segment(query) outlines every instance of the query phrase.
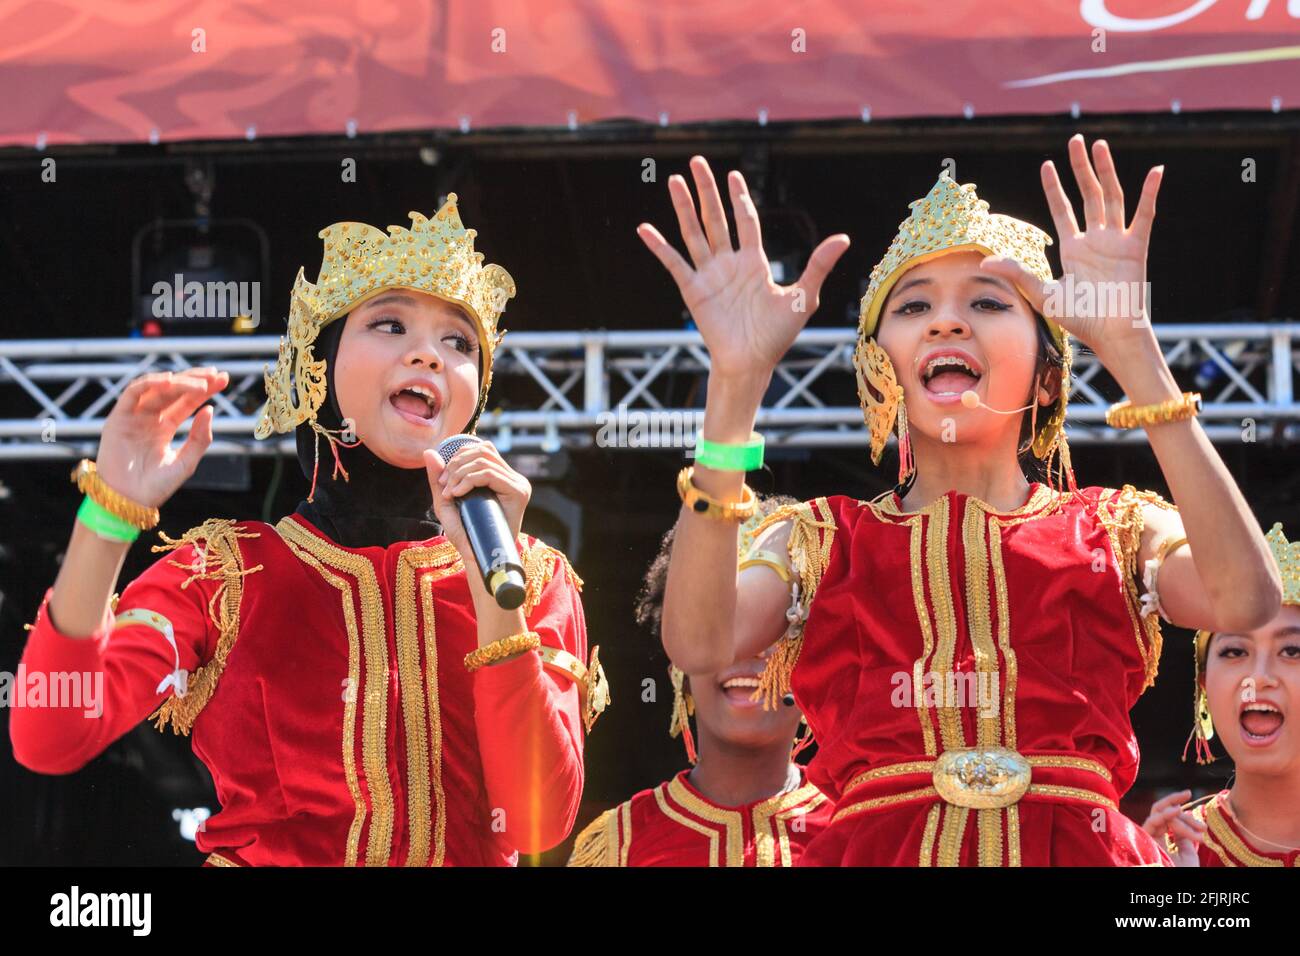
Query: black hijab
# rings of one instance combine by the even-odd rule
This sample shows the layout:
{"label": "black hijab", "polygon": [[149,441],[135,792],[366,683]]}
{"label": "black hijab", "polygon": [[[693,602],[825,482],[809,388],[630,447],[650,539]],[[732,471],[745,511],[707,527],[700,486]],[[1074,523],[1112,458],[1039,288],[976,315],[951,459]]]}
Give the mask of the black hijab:
{"label": "black hijab", "polygon": [[[318,436],[306,422],[295,429],[297,459],[310,486],[316,453],[315,444],[319,439],[319,468],[313,501],[302,500],[295,510],[326,535],[344,547],[388,546],[399,541],[422,541],[443,533],[432,511],[432,495],[425,468],[402,469],[382,461],[362,443],[350,448],[337,443],[338,456],[350,479],[332,477],[335,459],[328,442]],[[327,398],[317,413],[317,423],[330,430],[342,429],[342,417],[335,398],[334,369],[338,347],[347,315],[328,324],[317,337],[313,352],[315,357],[326,361]]]}

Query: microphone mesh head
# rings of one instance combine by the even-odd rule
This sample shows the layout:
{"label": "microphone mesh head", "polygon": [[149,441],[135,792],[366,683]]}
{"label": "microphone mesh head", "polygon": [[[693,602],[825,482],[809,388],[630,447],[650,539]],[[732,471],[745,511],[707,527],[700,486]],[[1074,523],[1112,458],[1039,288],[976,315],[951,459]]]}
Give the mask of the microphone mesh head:
{"label": "microphone mesh head", "polygon": [[471,445],[481,443],[483,439],[474,435],[461,434],[461,435],[452,436],[442,441],[437,447],[437,453],[444,463],[449,462],[457,452]]}

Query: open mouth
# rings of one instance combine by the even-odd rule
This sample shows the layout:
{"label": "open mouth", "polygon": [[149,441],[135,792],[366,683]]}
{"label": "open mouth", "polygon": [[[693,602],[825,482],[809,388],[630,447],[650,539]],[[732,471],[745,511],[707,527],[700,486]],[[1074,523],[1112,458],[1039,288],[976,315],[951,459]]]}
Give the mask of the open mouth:
{"label": "open mouth", "polygon": [[415,386],[402,389],[390,395],[389,401],[396,411],[404,417],[418,424],[428,424],[435,418],[440,408],[440,398],[435,391],[419,386]]}
{"label": "open mouth", "polygon": [[931,358],[921,371],[921,380],[927,391],[934,395],[945,396],[959,396],[962,392],[975,388],[981,377],[981,373],[969,362],[960,356],[952,354],[943,354]]}
{"label": "open mouth", "polygon": [[1244,704],[1239,715],[1242,737],[1249,744],[1256,746],[1264,746],[1272,743],[1280,734],[1285,718],[1280,709],[1270,703],[1257,701]]}
{"label": "open mouth", "polygon": [[757,702],[750,700],[753,694],[760,684],[759,679],[755,676],[735,676],[720,683],[724,695],[730,703],[736,706],[757,706]]}

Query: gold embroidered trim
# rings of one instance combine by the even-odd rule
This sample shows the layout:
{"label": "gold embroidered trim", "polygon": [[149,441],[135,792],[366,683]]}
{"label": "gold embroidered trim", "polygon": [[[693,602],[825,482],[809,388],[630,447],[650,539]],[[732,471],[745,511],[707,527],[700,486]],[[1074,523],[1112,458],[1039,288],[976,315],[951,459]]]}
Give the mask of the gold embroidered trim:
{"label": "gold embroidered trim", "polygon": [[348,681],[344,691],[344,732],[342,742],[342,755],[346,781],[355,809],[345,848],[345,866],[356,867],[360,835],[367,815],[366,805],[360,789],[355,763],[354,744],[356,737],[356,717],[360,659],[360,642],[351,588],[348,583],[328,570],[314,557],[288,540],[284,539],[293,554],[316,570],[324,580],[339,591],[349,649]]}
{"label": "gold embroidered trim", "polygon": [[945,804],[943,808],[943,819],[938,844],[937,866],[942,867],[955,867],[960,865],[960,856],[964,833],[971,808]]}
{"label": "gold embroidered trim", "polygon": [[[406,548],[399,555],[396,573],[394,616],[400,691],[407,748],[407,784],[409,835],[406,866],[426,866],[430,863],[431,820],[437,832],[433,840],[433,865],[441,866],[445,860],[446,797],[441,783],[442,745],[441,713],[438,700],[436,626],[432,593],[433,582],[460,571],[454,564],[416,577],[416,569],[437,564],[451,557],[446,547]],[[421,666],[421,628],[415,605],[417,598],[423,618],[424,667]]]}
{"label": "gold embroidered trim", "polygon": [[1138,490],[1126,483],[1121,489],[1105,489],[1098,498],[1097,517],[1108,533],[1123,582],[1126,604],[1145,674],[1143,690],[1152,685],[1157,673],[1162,644],[1159,615],[1140,616],[1141,601],[1138,591],[1138,557],[1144,525],[1143,505],[1148,504],[1175,511],[1176,507],[1154,492]]}
{"label": "gold embroidered trim", "polygon": [[1072,799],[1106,807],[1114,812],[1118,812],[1118,808],[1114,801],[1098,793],[1085,789],[1066,786],[1046,784],[1031,784],[1026,793],[1063,799]]}
{"label": "gold embroidered trim", "polygon": [[[1003,701],[1002,708],[1004,716],[1002,730],[1004,745],[1013,750],[1017,749],[1016,696],[1018,673],[1018,660],[1010,640],[1009,603],[1005,568],[1003,563],[1001,534],[1003,523],[994,516],[989,522],[989,559],[992,570],[995,594],[998,626],[998,643],[1003,659]],[[1008,839],[1013,837],[1013,827],[1008,820]],[[1019,848],[1017,843],[1010,852],[1018,858]]]}
{"label": "gold embroidered trim", "polygon": [[519,543],[525,545],[521,550],[521,557],[525,570],[524,574],[526,585],[523,612],[526,616],[534,610],[541,597],[543,590],[553,577],[558,565],[563,567],[564,572],[570,583],[576,590],[581,591],[584,583],[562,552],[547,545],[539,540],[528,543],[521,534]]}
{"label": "gold embroidered trim", "polygon": [[[716,830],[687,817],[670,806],[665,799],[665,793],[669,784],[662,784],[653,790],[655,798],[661,812],[670,819],[688,828],[706,836],[709,842],[708,858],[710,867],[729,865],[725,862],[720,864],[718,859],[719,835]],[[728,827],[728,860],[731,856],[731,828]],[[737,814],[737,823],[739,819]]]}
{"label": "gold embroidered trim", "polygon": [[[787,549],[791,568],[800,579],[799,602],[805,618],[810,610],[820,581],[828,566],[836,529],[834,518],[819,518],[818,515],[832,515],[827,499],[823,497],[814,500],[780,507],[765,517],[751,532],[755,538],[769,527],[781,521],[792,520]],[[803,631],[801,627],[796,634],[783,637],[769,656],[753,699],[761,700],[765,710],[775,710],[782,697],[790,692],[792,677],[803,643]]]}
{"label": "gold embroidered trim", "polygon": [[935,807],[946,806],[940,799],[937,791],[932,785],[918,789],[869,799],[850,804],[836,810],[832,818],[832,822],[866,811],[876,809],[910,801],[927,800],[941,801]]}
{"label": "gold embroidered trim", "polygon": [[173,560],[168,561],[172,566],[193,572],[181,585],[182,591],[195,580],[214,580],[219,582],[208,604],[209,618],[219,635],[213,658],[189,676],[185,697],[169,697],[149,718],[160,732],[170,722],[174,734],[189,734],[197,717],[212,696],[238,635],[244,576],[264,569],[261,564],[245,570],[238,539],[260,537],[259,533],[251,532],[227,519],[210,519],[174,539],[159,531],[164,544],[151,546],[152,552],[171,552],[187,544],[195,548],[196,560],[189,564]]}
{"label": "gold embroidered trim", "polygon": [[241,865],[216,852],[212,852],[206,857],[206,862],[215,867],[239,867]]}
{"label": "gold embroidered trim", "polygon": [[[976,662],[977,679],[986,683],[1000,671],[993,637],[990,601],[990,564],[986,534],[987,518],[981,510],[968,504],[965,510],[962,532],[965,557],[967,604],[967,626]],[[1001,746],[1001,706],[990,715],[976,711],[976,745],[984,748]],[[984,847],[987,815],[980,813],[982,852],[990,848]],[[1001,830],[999,817],[997,823],[999,842]]]}
{"label": "gold embroidered trim", "polygon": [[816,786],[810,783],[806,783],[792,791],[775,796],[755,804],[751,811],[755,844],[756,867],[774,867],[778,865],[776,861],[776,849],[779,844],[781,854],[781,866],[788,867],[792,865],[791,860],[789,835],[784,826],[786,820],[809,813],[827,799]]}
{"label": "gold embroidered trim", "polygon": [[683,784],[679,777],[675,776],[667,782],[667,791],[682,808],[694,814],[699,818],[726,827],[726,859],[723,865],[729,867],[744,867],[744,840],[743,821],[740,812],[717,807],[698,797]]}
{"label": "gold embroidered trim", "polygon": [[1209,833],[1213,835],[1229,855],[1236,858],[1229,864],[1233,866],[1262,867],[1286,867],[1284,862],[1261,854],[1253,850],[1231,827],[1222,806],[1222,793],[1204,805],[1205,811],[1202,817],[1208,826]]}
{"label": "gold embroidered trim", "polygon": [[633,836],[631,810],[631,802],[627,801],[620,806],[621,844],[619,848],[619,866],[628,867],[628,858]]}
{"label": "gold embroidered trim", "polygon": [[933,757],[937,752],[934,728],[925,694],[917,694],[916,689],[924,687],[925,669],[934,651],[934,636],[930,618],[929,605],[926,599],[924,581],[923,519],[918,515],[905,522],[911,526],[909,549],[912,590],[915,610],[921,631],[923,644],[921,656],[916,659],[913,668],[913,694],[923,738],[925,753]]}
{"label": "gold embroidered trim", "polygon": [[623,806],[631,806],[629,801],[619,807],[605,811],[582,830],[575,840],[574,847],[566,865],[568,867],[615,867],[620,866],[618,843],[619,814]]}
{"label": "gold embroidered trim", "polygon": [[[945,675],[953,671],[957,632],[948,559],[949,500],[946,496],[937,500],[937,507],[928,524],[926,535],[926,567],[930,590],[931,604],[934,608],[937,642],[932,668],[934,672]],[[966,746],[958,708],[949,701],[940,703],[937,707],[941,739],[945,750],[961,749]]]}
{"label": "gold embroidered trim", "polygon": [[941,810],[941,804],[936,804],[930,808],[927,816],[926,823],[921,844],[918,865],[922,867],[931,867],[933,863],[934,850]]}
{"label": "gold embroidered trim", "polygon": [[424,632],[425,654],[424,683],[427,696],[432,754],[432,781],[436,810],[433,865],[440,867],[445,864],[446,838],[446,799],[441,775],[443,738],[438,677],[438,656],[436,638],[436,620],[433,599],[433,586],[437,581],[463,571],[463,564],[457,560],[453,565],[421,575],[421,599],[425,625]]}
{"label": "gold embroidered trim", "polygon": [[[362,763],[370,796],[371,816],[365,858],[366,866],[386,866],[392,853],[394,802],[388,771],[386,744],[389,673],[384,603],[373,565],[366,557],[348,552],[329,543],[286,516],[274,527],[282,537],[329,566],[352,576],[357,586],[357,600],[362,610],[362,645],[366,674],[364,690],[352,686],[363,695],[362,732]],[[354,597],[350,586],[341,599],[350,603]]]}

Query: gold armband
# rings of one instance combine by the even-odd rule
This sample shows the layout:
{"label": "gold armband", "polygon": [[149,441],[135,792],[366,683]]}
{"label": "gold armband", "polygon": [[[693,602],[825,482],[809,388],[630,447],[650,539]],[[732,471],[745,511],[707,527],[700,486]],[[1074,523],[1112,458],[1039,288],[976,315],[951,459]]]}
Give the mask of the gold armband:
{"label": "gold armband", "polygon": [[590,666],[585,665],[576,657],[562,649],[543,645],[539,650],[543,666],[573,679],[578,684],[584,724],[590,733],[596,719],[609,706],[610,698],[607,680],[598,658],[598,646],[591,647]]}
{"label": "gold armband", "polygon": [[738,502],[721,502],[711,497],[695,486],[692,480],[694,468],[689,466],[679,473],[677,481],[678,493],[686,507],[695,513],[715,520],[734,521],[746,521],[752,517],[756,509],[756,498],[751,488],[746,484],[742,485],[742,500]]}
{"label": "gold armband", "polygon": [[464,660],[465,667],[472,672],[484,666],[490,665],[541,646],[540,636],[535,632],[528,631],[498,639],[467,654]]}
{"label": "gold armband", "polygon": [[1197,393],[1185,392],[1179,398],[1142,406],[1134,406],[1128,401],[1122,401],[1111,406],[1106,413],[1105,418],[1107,425],[1120,429],[1128,429],[1167,422],[1180,421],[1194,417],[1201,412],[1201,395]]}
{"label": "gold armband", "polygon": [[778,555],[774,552],[763,550],[755,550],[748,553],[738,566],[738,571],[742,571],[749,567],[758,565],[767,566],[777,573],[786,584],[792,581],[791,574],[788,568]]}

